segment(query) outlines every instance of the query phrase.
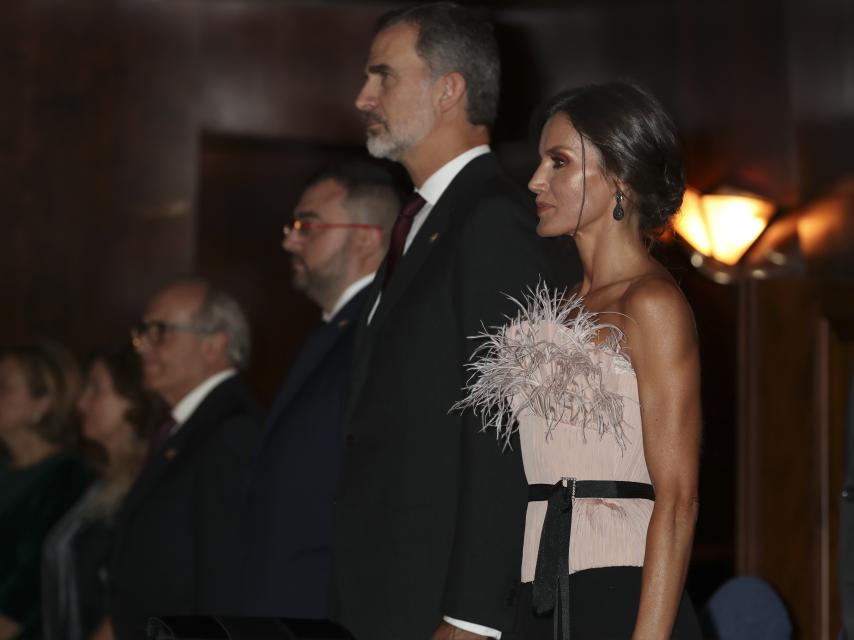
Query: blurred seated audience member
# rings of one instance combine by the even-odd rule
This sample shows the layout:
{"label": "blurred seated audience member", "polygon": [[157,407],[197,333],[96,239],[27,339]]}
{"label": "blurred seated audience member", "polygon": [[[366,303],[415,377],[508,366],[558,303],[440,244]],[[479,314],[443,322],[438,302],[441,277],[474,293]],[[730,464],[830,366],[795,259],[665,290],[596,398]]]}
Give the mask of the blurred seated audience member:
{"label": "blurred seated audience member", "polygon": [[239,613],[244,615],[316,618],[326,617],[331,561],[333,502],[336,489],[342,432],[344,399],[350,371],[350,359],[357,320],[367,300],[369,286],[387,250],[390,232],[400,206],[394,178],[382,165],[373,161],[352,161],[325,168],[308,182],[294,210],[293,223],[286,228],[282,246],[291,258],[292,285],[322,308],[324,322],[308,339],[284,378],[264,427],[253,464],[244,529],[245,555]]}
{"label": "blurred seated audience member", "polygon": [[141,360],[130,344],[118,349],[96,351],[90,358],[87,374],[78,407],[82,420],[82,435],[88,441],[97,445],[100,456],[96,463],[98,479],[52,530],[44,545],[42,582],[43,640],[81,640],[113,637],[108,619],[108,570],[116,512],[143,465],[151,432],[168,416],[168,409],[160,397],[144,388]]}
{"label": "blurred seated audience member", "polygon": [[248,465],[260,422],[256,406],[235,374],[247,365],[250,349],[248,321],[235,300],[202,280],[178,280],[157,293],[150,301],[139,324],[133,328],[134,344],[142,359],[145,385],[164,399],[172,415],[157,428],[143,469],[128,494],[117,517],[110,576],[110,615],[116,638],[124,640],[146,639],[147,620],[153,616],[219,614],[223,591],[231,591],[227,572],[236,549],[236,538]]}
{"label": "blurred seated audience member", "polygon": [[40,343],[0,349],[0,442],[4,449],[0,457],[0,640],[40,638],[41,616],[40,572],[43,541],[51,528],[85,491],[89,481],[85,467],[72,449],[76,436],[74,404],[79,386],[79,373],[70,355],[57,345]]}

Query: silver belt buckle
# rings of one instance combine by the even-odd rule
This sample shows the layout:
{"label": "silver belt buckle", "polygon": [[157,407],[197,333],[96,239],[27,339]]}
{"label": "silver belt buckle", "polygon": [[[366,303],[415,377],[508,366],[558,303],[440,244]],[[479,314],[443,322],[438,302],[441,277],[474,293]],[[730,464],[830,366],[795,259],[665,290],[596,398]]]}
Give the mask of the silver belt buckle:
{"label": "silver belt buckle", "polygon": [[571,477],[562,477],[561,480],[562,484],[565,489],[570,489],[571,499],[575,501],[576,495],[576,486],[577,478]]}

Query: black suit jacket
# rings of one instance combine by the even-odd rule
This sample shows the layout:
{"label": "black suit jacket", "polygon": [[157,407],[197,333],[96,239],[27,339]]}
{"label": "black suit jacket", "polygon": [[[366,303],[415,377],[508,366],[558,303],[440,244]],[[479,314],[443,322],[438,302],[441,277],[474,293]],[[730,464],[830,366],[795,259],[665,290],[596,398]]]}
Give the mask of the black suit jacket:
{"label": "black suit jacket", "polygon": [[[475,158],[456,177],[433,208],[393,276],[369,325],[362,319],[357,333],[338,501],[335,557],[334,615],[361,640],[419,639],[428,637],[445,615],[506,631],[512,616],[514,590],[519,578],[526,489],[519,451],[502,451],[494,433],[482,433],[480,420],[471,413],[448,413],[469,376],[464,368],[477,343],[470,338],[485,326],[502,324],[516,310],[505,294],[516,296],[542,279],[554,288],[573,285],[580,274],[577,255],[568,243],[538,238],[535,232],[536,217],[531,196],[509,181],[491,154]],[[365,308],[372,307],[385,271],[381,267]]]}
{"label": "black suit jacket", "polygon": [[111,576],[111,616],[118,640],[146,639],[146,621],[153,615],[219,614],[228,577],[226,561],[235,550],[238,519],[246,472],[260,422],[256,407],[235,376],[218,384],[157,454],[151,457],[129,493],[119,513]]}
{"label": "black suit jacket", "polygon": [[280,387],[257,448],[248,497],[244,542],[246,546],[239,614],[244,615],[314,618],[326,617],[330,573],[333,502],[338,474],[344,399],[349,375],[354,326],[367,295],[367,287],[349,301],[330,321],[319,328],[304,345]]}

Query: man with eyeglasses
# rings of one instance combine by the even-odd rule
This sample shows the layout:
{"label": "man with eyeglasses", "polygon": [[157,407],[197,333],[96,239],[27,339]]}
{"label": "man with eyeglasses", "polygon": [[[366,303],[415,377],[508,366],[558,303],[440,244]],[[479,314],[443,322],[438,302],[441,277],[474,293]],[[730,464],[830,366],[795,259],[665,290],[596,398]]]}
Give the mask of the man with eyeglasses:
{"label": "man with eyeglasses", "polygon": [[228,609],[230,564],[237,541],[237,521],[247,470],[260,422],[256,408],[235,374],[247,365],[250,347],[249,325],[236,301],[201,280],[181,280],[162,289],[150,300],[141,322],[132,329],[133,342],[142,359],[146,386],[161,395],[171,409],[171,419],[156,429],[145,465],[127,497],[118,519],[111,578],[111,613],[116,637],[129,640],[146,638],[147,618],[154,616],[222,613]]}
{"label": "man with eyeglasses", "polygon": [[294,210],[292,223],[285,227],[283,245],[291,260],[292,284],[321,308],[324,322],[307,340],[281,384],[257,448],[247,502],[240,614],[246,615],[320,619],[327,615],[334,496],[338,474],[343,401],[349,376],[353,330],[366,299],[366,291],[387,249],[389,232],[400,205],[393,177],[378,163],[366,160],[343,163],[326,168],[309,180]]}

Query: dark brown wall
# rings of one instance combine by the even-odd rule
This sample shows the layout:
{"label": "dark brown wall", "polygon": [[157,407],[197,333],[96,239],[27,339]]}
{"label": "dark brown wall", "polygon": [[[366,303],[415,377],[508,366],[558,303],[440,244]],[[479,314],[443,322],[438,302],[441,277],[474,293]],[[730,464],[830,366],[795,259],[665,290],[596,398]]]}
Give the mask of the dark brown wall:
{"label": "dark brown wall", "polygon": [[[119,338],[147,295],[167,277],[199,269],[201,140],[206,133],[343,146],[359,145],[362,135],[351,103],[358,86],[372,21],[385,5],[275,3],[258,0],[149,2],[29,0],[6,7],[0,26],[0,80],[5,88],[0,135],[0,194],[5,232],[0,241],[6,264],[0,290],[12,310],[1,319],[4,335],[14,339],[33,331],[49,332],[81,351],[94,341]],[[532,160],[515,141],[525,137],[530,110],[559,87],[624,77],[648,85],[671,108],[685,135],[691,183],[704,189],[724,184],[749,187],[781,200],[797,202],[826,188],[850,169],[852,105],[852,10],[845,0],[826,0],[821,3],[664,3],[581,3],[567,10],[561,2],[528,6],[503,3],[496,14],[506,68],[504,99],[496,139],[508,162],[523,178]],[[808,135],[819,129],[834,135]]]}
{"label": "dark brown wall", "polygon": [[[363,135],[351,103],[360,83],[372,22],[387,4],[273,2],[264,0],[24,0],[4,6],[0,27],[0,213],[2,217],[0,295],[5,302],[0,331],[8,342],[47,333],[82,353],[95,344],[122,339],[147,298],[165,279],[184,273],[198,272],[230,288],[248,309],[257,335],[251,383],[266,400],[317,315],[309,304],[288,290],[284,257],[279,252],[280,228],[306,175],[328,157],[359,152]],[[805,205],[854,171],[849,153],[854,144],[854,7],[848,0],[727,2],[496,2],[506,81],[495,145],[514,174],[524,181],[534,160],[526,137],[529,114],[545,97],[562,87],[622,77],[645,84],[666,103],[684,134],[690,183],[704,190],[726,185],[751,189],[789,206]],[[745,303],[736,290],[711,284],[691,268],[675,247],[663,252],[695,307],[702,341],[706,432],[695,570],[707,578],[694,588],[701,595],[736,569],[737,547],[745,551],[747,522],[736,520],[735,504],[745,488],[736,484],[739,358],[738,319]],[[771,576],[801,617],[814,600],[772,572]],[[779,413],[788,442],[805,444],[798,410]],[[852,278],[851,261],[826,259],[820,277]],[[761,545],[777,524],[766,511],[750,539]],[[780,378],[777,393],[786,398],[800,391],[798,378]],[[759,295],[757,317],[774,316],[777,301]],[[771,569],[778,556],[739,564],[742,568]],[[780,337],[796,331],[797,322],[781,319]],[[761,442],[771,456],[784,450],[770,438]],[[807,290],[817,275],[803,274]]]}

